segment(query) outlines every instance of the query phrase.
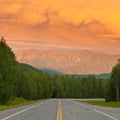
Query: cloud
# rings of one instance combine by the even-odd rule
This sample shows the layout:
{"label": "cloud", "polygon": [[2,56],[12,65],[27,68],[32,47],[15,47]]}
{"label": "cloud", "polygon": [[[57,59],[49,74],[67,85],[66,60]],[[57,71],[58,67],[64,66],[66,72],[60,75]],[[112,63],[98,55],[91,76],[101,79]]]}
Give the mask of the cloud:
{"label": "cloud", "polygon": [[0,9],[1,7],[0,14],[0,35],[5,35],[9,39],[20,40],[24,42],[23,40],[30,41],[34,41],[35,44],[37,39],[40,43],[44,42],[46,45],[47,43],[50,45],[54,43],[57,46],[75,47],[88,48],[92,48],[115,49],[111,47],[114,46],[115,47],[119,46],[120,26],[120,6],[120,1],[118,0],[99,0],[101,1],[95,0],[79,0],[75,1],[71,0],[0,0]]}
{"label": "cloud", "polygon": [[[109,19],[113,17],[112,16],[118,17],[119,16],[120,17],[119,13],[120,9],[119,7],[120,3],[118,0],[109,0],[104,1],[92,0],[91,1],[85,0],[79,0],[75,2],[72,1],[74,0],[65,0],[67,1],[60,0],[62,1],[56,0],[46,0],[42,1],[38,0],[35,1],[31,0],[0,0],[1,13],[0,14],[1,15],[6,16],[4,15],[10,15],[14,16],[13,19],[17,21],[25,24],[34,25],[41,24],[43,23],[49,19],[49,24],[53,25],[57,25],[63,23],[63,22],[67,23],[71,23],[76,26],[80,24],[82,20],[90,21],[94,19],[99,19],[103,21],[104,22],[112,22],[114,21]],[[117,23],[120,21],[115,19],[113,20],[118,22]],[[47,17],[46,14],[46,13],[48,13]],[[6,20],[5,16],[4,18]]]}

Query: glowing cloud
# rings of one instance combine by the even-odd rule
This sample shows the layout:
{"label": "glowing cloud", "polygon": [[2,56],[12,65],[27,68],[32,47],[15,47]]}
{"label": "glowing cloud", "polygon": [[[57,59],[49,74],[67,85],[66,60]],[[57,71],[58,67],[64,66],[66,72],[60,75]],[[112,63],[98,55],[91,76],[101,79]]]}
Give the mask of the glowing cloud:
{"label": "glowing cloud", "polygon": [[[118,0],[99,0],[101,1],[95,0],[78,0],[74,2],[73,1],[73,0],[37,0],[0,0],[0,34],[6,36],[9,42],[11,43],[10,40],[21,40],[21,41],[18,45],[23,43],[23,41],[29,41],[27,42],[33,41],[35,44],[37,40],[37,42],[40,43],[44,43],[44,45],[50,45],[55,44],[55,46],[69,48],[79,48],[94,49],[100,49],[105,51],[109,51],[109,49],[111,49],[115,52],[120,52],[119,48],[120,46],[120,32],[119,34],[120,28],[120,1]],[[12,46],[15,47],[15,45]]]}

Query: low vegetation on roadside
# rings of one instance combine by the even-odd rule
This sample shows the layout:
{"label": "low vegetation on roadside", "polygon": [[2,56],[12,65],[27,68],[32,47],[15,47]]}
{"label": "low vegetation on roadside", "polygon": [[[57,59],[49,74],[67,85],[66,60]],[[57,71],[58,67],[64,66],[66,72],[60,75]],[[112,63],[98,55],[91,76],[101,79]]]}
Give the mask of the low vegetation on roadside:
{"label": "low vegetation on roadside", "polygon": [[75,100],[78,102],[82,102],[94,105],[100,106],[107,107],[120,108],[120,102],[107,102],[103,99],[99,100],[100,99],[96,100],[98,99],[94,100]]}
{"label": "low vegetation on roadside", "polygon": [[45,100],[43,99],[35,101],[31,100],[27,100],[23,98],[11,98],[11,99],[6,102],[7,103],[1,104],[0,105],[0,110],[3,110],[12,108],[19,107],[25,105],[27,105],[39,102]]}

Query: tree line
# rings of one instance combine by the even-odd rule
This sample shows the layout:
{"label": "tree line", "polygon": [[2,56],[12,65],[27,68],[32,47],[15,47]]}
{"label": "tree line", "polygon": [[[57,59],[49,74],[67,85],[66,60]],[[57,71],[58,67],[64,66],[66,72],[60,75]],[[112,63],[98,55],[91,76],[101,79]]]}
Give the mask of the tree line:
{"label": "tree line", "polygon": [[120,79],[119,81],[120,75],[120,61],[113,69],[111,79],[105,79],[97,78],[93,75],[88,75],[88,77],[83,78],[67,75],[51,75],[47,73],[41,71],[29,65],[17,62],[14,54],[11,49],[6,43],[3,37],[2,37],[0,41],[0,103],[4,103],[13,97],[22,97],[29,100],[36,100],[46,98],[106,98],[107,101],[120,101]]}

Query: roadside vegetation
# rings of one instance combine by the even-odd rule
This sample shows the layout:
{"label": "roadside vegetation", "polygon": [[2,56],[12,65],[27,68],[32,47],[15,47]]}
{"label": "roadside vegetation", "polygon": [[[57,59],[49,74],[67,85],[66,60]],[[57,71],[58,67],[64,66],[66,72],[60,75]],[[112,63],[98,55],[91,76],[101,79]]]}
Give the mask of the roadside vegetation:
{"label": "roadside vegetation", "polygon": [[12,108],[19,107],[25,105],[27,105],[35,103],[42,101],[44,101],[44,99],[38,100],[33,101],[35,100],[27,100],[23,98],[21,98],[15,97],[17,98],[12,98],[5,103],[4,104],[0,104],[0,110],[4,110]]}
{"label": "roadside vegetation", "polygon": [[94,105],[100,106],[107,107],[120,108],[120,102],[107,102],[103,99],[104,100],[98,100],[100,99],[96,100],[98,99],[94,100],[75,100],[78,102],[82,102]]}
{"label": "roadside vegetation", "polygon": [[[51,98],[105,98],[107,102],[108,101],[120,101],[120,61],[116,64],[112,71],[112,74],[111,79],[105,79],[97,78],[93,75],[90,75],[84,78],[77,77],[73,75],[51,75],[47,73],[41,71],[31,66],[26,64],[20,63],[16,60],[15,55],[12,51],[10,47],[6,44],[5,39],[2,37],[0,41],[0,105],[6,106],[7,105],[8,106],[14,104],[11,102],[16,102],[16,105],[20,103],[24,103],[25,99],[25,103],[34,100],[44,99]],[[21,99],[16,99],[16,98],[20,98]]]}

